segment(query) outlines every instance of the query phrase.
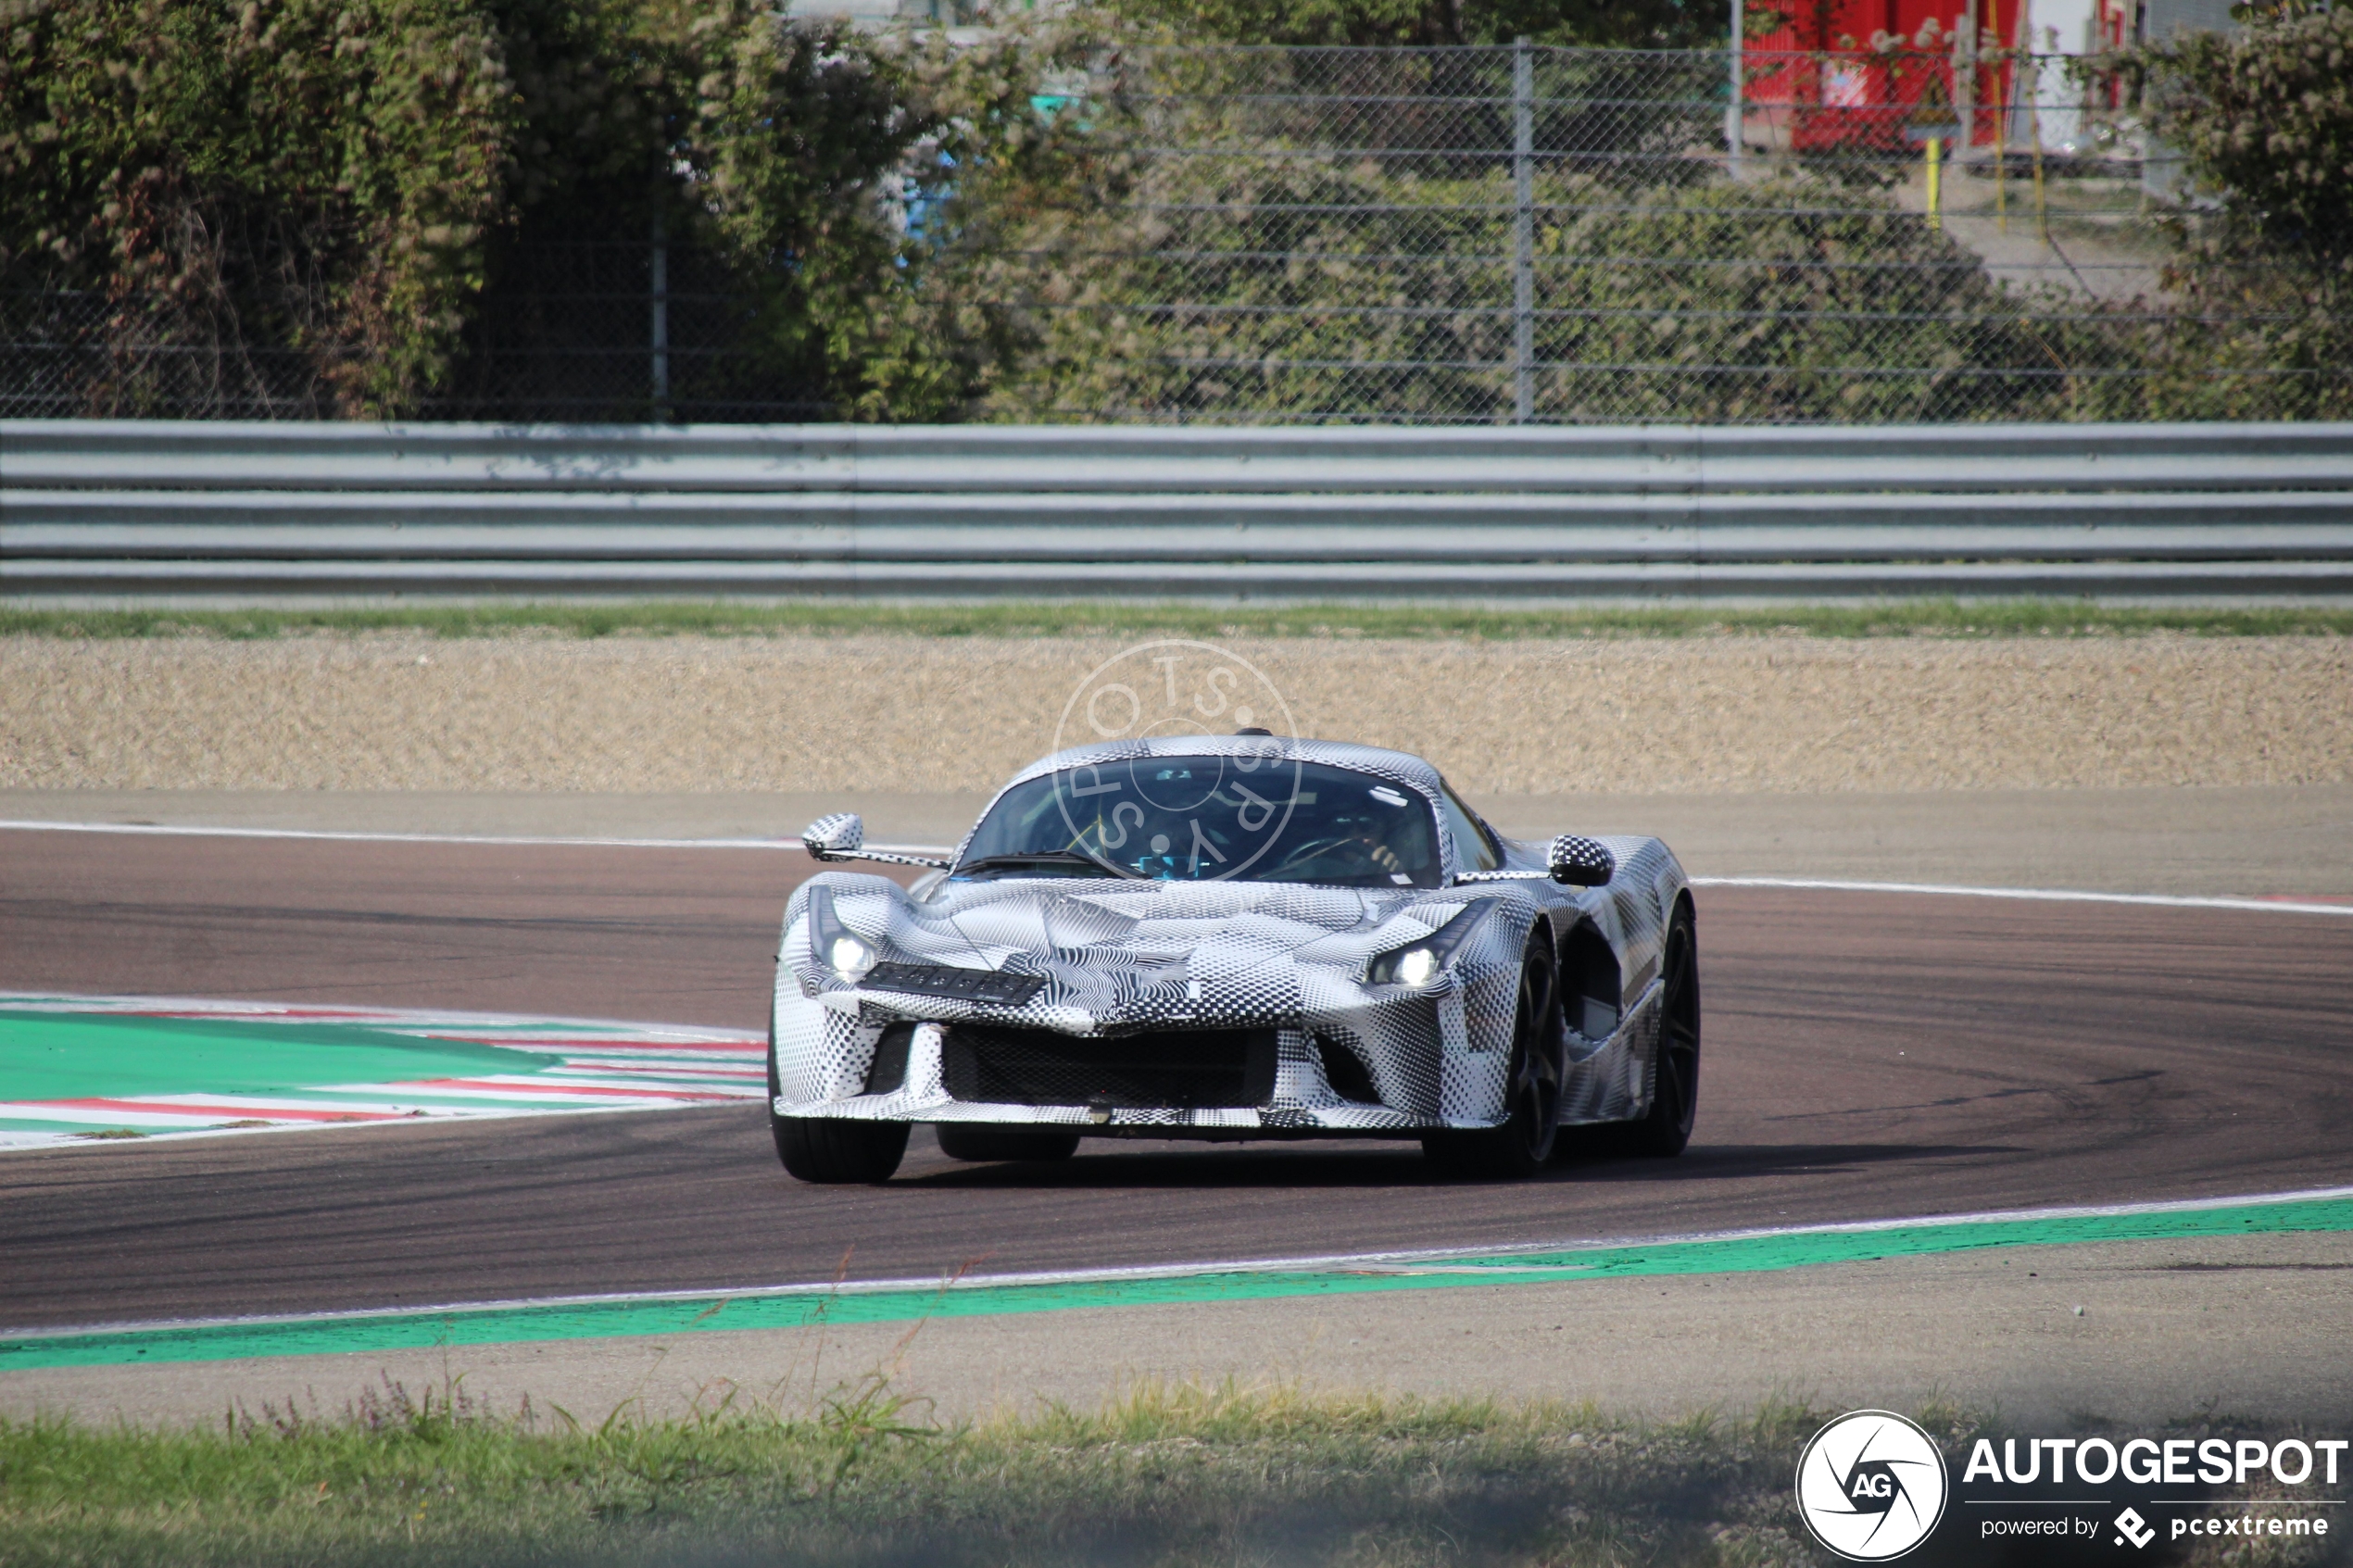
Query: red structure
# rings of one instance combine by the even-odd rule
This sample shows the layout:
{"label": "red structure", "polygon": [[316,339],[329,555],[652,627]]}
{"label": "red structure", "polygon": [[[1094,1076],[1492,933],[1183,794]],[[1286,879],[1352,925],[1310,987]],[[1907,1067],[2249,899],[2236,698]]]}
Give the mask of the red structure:
{"label": "red structure", "polygon": [[[1906,147],[1906,127],[1958,123],[1962,102],[1971,105],[1967,143],[1990,146],[2008,130],[1999,124],[2003,107],[2017,103],[2017,54],[2053,52],[2055,42],[2038,25],[2029,33],[2021,0],[1784,0],[1780,25],[1748,39],[1745,103],[1787,125],[1793,149],[1897,151]],[[2056,39],[2056,50],[2067,53],[2119,47],[2130,38],[2133,0],[2095,0],[2087,37]],[[1973,82],[1957,81],[1954,63],[1957,35],[1974,26],[1980,63]]]}

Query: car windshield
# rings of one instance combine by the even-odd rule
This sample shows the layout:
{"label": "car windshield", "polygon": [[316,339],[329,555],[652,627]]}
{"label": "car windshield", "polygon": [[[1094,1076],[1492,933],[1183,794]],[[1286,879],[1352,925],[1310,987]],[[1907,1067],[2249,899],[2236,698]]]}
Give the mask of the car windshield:
{"label": "car windshield", "polygon": [[1154,880],[1297,882],[1352,887],[1437,886],[1441,878],[1432,807],[1420,793],[1371,774],[1272,755],[1146,758],[1065,770],[1026,781],[1005,792],[981,822],[953,874],[960,878],[1007,876],[1116,876]]}

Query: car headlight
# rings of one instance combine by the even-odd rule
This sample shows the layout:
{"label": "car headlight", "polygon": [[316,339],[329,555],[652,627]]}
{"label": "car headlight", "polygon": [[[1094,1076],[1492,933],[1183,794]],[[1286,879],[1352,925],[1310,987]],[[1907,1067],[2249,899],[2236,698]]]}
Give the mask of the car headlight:
{"label": "car headlight", "polygon": [[1436,930],[1399,947],[1374,955],[1365,965],[1365,977],[1366,983],[1422,987],[1435,980],[1452,955],[1498,901],[1492,898],[1474,899]]}
{"label": "car headlight", "polygon": [[1439,956],[1428,946],[1416,946],[1378,955],[1368,967],[1367,978],[1375,983],[1420,986],[1427,984],[1440,969]]}
{"label": "car headlight", "polygon": [[845,982],[855,985],[873,969],[879,957],[873,945],[843,926],[835,912],[830,895],[822,888],[812,891],[808,909],[811,925],[811,951],[817,960]]}
{"label": "car headlight", "polygon": [[826,963],[846,980],[855,983],[870,972],[875,961],[875,955],[869,946],[855,936],[845,933],[835,937],[828,946],[826,952]]}

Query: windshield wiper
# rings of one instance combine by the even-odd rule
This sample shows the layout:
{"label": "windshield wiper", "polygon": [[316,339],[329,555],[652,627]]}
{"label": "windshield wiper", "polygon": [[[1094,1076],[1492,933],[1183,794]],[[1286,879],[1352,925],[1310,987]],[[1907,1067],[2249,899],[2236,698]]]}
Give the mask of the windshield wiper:
{"label": "windshield wiper", "polygon": [[1050,849],[1002,853],[981,857],[959,865],[951,874],[962,875],[971,872],[1042,865],[1077,865],[1110,875],[1108,869],[1101,861],[1082,852],[1069,849]]}

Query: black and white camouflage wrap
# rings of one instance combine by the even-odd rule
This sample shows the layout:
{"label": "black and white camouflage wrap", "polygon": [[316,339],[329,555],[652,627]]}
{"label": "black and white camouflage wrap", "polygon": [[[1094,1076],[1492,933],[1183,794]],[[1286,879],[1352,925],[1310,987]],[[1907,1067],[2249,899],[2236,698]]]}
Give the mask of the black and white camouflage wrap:
{"label": "black and white camouflage wrap", "polygon": [[[1436,769],[1408,754],[1338,743],[1282,740],[1284,757],[1359,771],[1409,789],[1434,809],[1444,876],[1439,888],[1356,889],[1279,883],[1007,877],[960,883],[931,875],[909,890],[873,873],[823,872],[796,889],[784,916],[772,1019],[779,1116],[1067,1126],[1099,1135],[1400,1135],[1500,1123],[1524,945],[1540,923],[1561,954],[1569,1073],[1560,1102],[1563,1123],[1629,1121],[1649,1110],[1666,926],[1688,883],[1675,857],[1655,837],[1597,837],[1617,864],[1604,886],[1565,886],[1548,875],[1549,842],[1504,840],[1504,867],[1458,883],[1470,860],[1447,834]],[[1102,1041],[1156,1031],[1254,1027],[1277,1031],[1272,1094],[1252,1108],[1008,1104],[952,1098],[942,1067],[942,1025],[1038,1029]],[[812,905],[824,899],[837,923],[887,961],[1043,977],[1043,984],[1019,1007],[849,984],[812,952]],[[1168,737],[1073,749],[1034,762],[1005,787],[1056,770],[1150,757],[1264,754],[1266,738]],[[1419,987],[1366,981],[1367,960],[1443,925],[1473,903],[1483,907],[1472,932],[1431,981]],[[883,1093],[867,1091],[885,1029],[912,1020],[902,1082]],[[1378,1104],[1341,1095],[1328,1078],[1316,1038],[1353,1054],[1369,1078]]]}

